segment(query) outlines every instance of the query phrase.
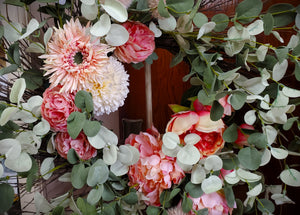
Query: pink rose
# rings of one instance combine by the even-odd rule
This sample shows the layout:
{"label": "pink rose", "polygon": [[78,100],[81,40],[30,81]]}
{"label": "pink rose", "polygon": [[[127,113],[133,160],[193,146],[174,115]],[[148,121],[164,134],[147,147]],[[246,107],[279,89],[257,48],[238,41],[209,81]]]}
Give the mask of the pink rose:
{"label": "pink rose", "polygon": [[76,139],[72,139],[67,132],[60,132],[56,134],[55,139],[55,147],[58,152],[63,158],[67,159],[67,155],[68,151],[72,148],[76,151],[80,159],[87,160],[91,158],[96,156],[97,152],[95,148],[91,146],[86,136],[83,132],[80,133]]}
{"label": "pink rose", "polygon": [[238,131],[238,137],[236,141],[234,142],[241,147],[249,145],[248,144],[248,142],[247,142],[249,135],[244,133],[246,132],[242,131],[242,129],[254,130],[254,127],[251,125],[245,124],[241,124],[239,127],[237,133]]}
{"label": "pink rose", "polygon": [[65,132],[67,131],[67,119],[72,112],[80,110],[75,106],[74,100],[75,96],[75,93],[60,93],[61,86],[56,86],[58,87],[50,88],[46,89],[46,90],[43,94],[43,102],[41,106],[41,113],[43,118],[48,121],[51,127],[54,131]]}
{"label": "pink rose", "polygon": [[222,120],[214,121],[210,120],[210,112],[208,111],[206,106],[202,106],[206,108],[201,110],[200,108],[198,112],[192,111],[187,111],[181,112],[174,114],[172,118],[168,123],[166,128],[166,132],[173,132],[179,135],[179,136],[183,144],[184,137],[188,134],[193,133],[198,134],[201,138],[199,142],[195,144],[195,145],[203,156],[211,155],[215,153],[219,150],[223,148],[225,142],[222,137],[223,132],[225,126]]}
{"label": "pink rose", "polygon": [[[232,214],[233,208],[229,208],[227,204],[227,202],[223,193],[224,192],[215,192],[213,193],[208,194],[204,194],[199,198],[191,198],[193,201],[193,209],[196,210],[200,210],[206,208],[207,208],[209,212],[208,215],[225,215]],[[194,213],[192,211],[188,214],[194,215]]]}
{"label": "pink rose", "polygon": [[151,133],[142,132],[138,135],[132,134],[126,139],[125,144],[129,144],[135,147],[139,150],[140,154],[140,159],[136,164],[131,166],[128,173],[130,182],[129,181],[129,186],[138,185],[136,188],[146,197],[146,204],[150,205],[159,206],[160,204],[159,197],[163,190],[171,188],[172,183],[177,184],[183,179],[185,175],[182,169],[178,166],[176,162],[176,158],[173,158],[165,156],[161,149],[162,145],[162,141],[158,132],[154,127],[150,132]]}
{"label": "pink rose", "polygon": [[123,23],[123,25],[127,30],[129,33],[129,38],[127,42],[123,45],[116,47],[115,51],[114,52],[115,56],[121,61],[127,63],[136,63],[144,61],[150,55],[151,55],[155,48],[154,33],[145,25],[139,22],[129,21]]}

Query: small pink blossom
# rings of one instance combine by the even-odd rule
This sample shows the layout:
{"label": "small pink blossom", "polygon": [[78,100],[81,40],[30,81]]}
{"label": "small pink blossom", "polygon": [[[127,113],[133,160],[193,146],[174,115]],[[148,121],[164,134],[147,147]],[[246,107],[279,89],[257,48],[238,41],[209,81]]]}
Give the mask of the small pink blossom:
{"label": "small pink blossom", "polygon": [[[208,209],[208,215],[225,215],[232,214],[233,208],[229,208],[226,201],[225,196],[222,192],[216,192],[208,194],[204,194],[199,198],[191,198],[193,202],[193,209],[197,211],[198,210],[200,210],[206,208]],[[193,213],[192,210],[189,214],[193,215],[196,213]]]}
{"label": "small pink blossom", "polygon": [[48,121],[51,127],[54,131],[66,132],[67,130],[67,119],[72,112],[80,110],[75,106],[74,99],[75,97],[75,93],[68,93],[60,92],[61,88],[60,84],[59,86],[52,88],[48,88],[43,94],[43,102],[41,106],[41,113],[44,119]]}
{"label": "small pink blossom", "polygon": [[151,55],[155,48],[154,33],[145,25],[139,22],[132,21],[128,21],[124,23],[123,22],[123,27],[125,27],[129,33],[129,38],[127,42],[123,45],[116,47],[115,51],[114,52],[115,56],[121,61],[127,63],[138,63],[143,61],[147,59],[147,57]]}
{"label": "small pink blossom", "polygon": [[238,131],[238,137],[236,141],[234,142],[241,147],[249,145],[247,140],[248,140],[249,135],[244,133],[242,130],[243,129],[254,130],[254,127],[251,125],[245,124],[241,124],[239,127],[237,133]]}
{"label": "small pink blossom", "polygon": [[96,156],[97,152],[95,148],[91,146],[86,136],[83,132],[80,133],[76,139],[72,139],[67,132],[60,132],[56,134],[55,139],[55,147],[58,152],[63,158],[67,159],[67,154],[70,149],[73,148],[76,152],[80,158],[80,159],[87,160],[91,158]]}
{"label": "small pink blossom", "polygon": [[162,141],[158,132],[154,127],[148,132],[142,132],[138,135],[132,134],[126,139],[125,143],[130,144],[138,149],[140,153],[140,159],[136,164],[131,166],[128,173],[130,182],[129,181],[129,186],[138,185],[137,188],[146,198],[145,203],[149,205],[159,206],[160,204],[159,197],[163,190],[171,188],[172,183],[177,184],[183,179],[185,175],[182,169],[178,166],[176,162],[176,158],[167,157],[163,153],[161,148],[162,146]]}

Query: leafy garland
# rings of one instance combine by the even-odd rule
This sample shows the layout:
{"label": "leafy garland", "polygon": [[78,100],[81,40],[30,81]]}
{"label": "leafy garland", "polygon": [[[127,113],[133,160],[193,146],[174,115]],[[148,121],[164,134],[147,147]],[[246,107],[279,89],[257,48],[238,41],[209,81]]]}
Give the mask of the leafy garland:
{"label": "leafy garland", "polygon": [[[71,182],[73,189],[62,196],[49,202],[39,193],[35,193],[36,211],[48,214],[64,214],[67,207],[75,214],[135,214],[139,213],[156,214],[211,214],[214,208],[205,205],[204,198],[208,196],[225,199],[223,213],[250,213],[255,209],[267,214],[274,214],[275,204],[294,203],[287,195],[286,186],[300,187],[300,172],[285,161],[288,156],[299,156],[299,117],[293,114],[299,103],[300,91],[282,80],[287,76],[300,82],[300,8],[287,3],[272,5],[266,12],[262,13],[263,4],[261,0],[243,0],[236,6],[234,16],[230,17],[222,13],[216,14],[209,20],[201,10],[207,2],[188,0],[147,1],[143,0],[127,1],[108,0],[104,1],[84,0],[78,1],[36,0],[8,0],[3,3],[23,8],[31,18],[30,6],[35,2],[39,2],[40,23],[32,17],[27,26],[12,22],[2,14],[0,28],[1,50],[5,63],[0,70],[3,79],[1,87],[7,86],[9,97],[2,97],[0,124],[0,159],[3,159],[0,169],[0,213],[9,210],[13,203],[13,188],[5,182],[10,178],[2,176],[5,167],[15,170],[20,177],[27,178],[27,191],[31,190],[35,180],[41,177],[47,181],[56,170],[70,167],[72,172],[67,172],[58,179],[64,182]],[[147,25],[156,39],[156,44],[172,44],[172,51],[176,53],[170,66],[175,66],[183,60],[189,62],[191,71],[183,79],[189,82],[198,90],[196,94],[188,95],[191,106],[171,105],[174,114],[167,126],[165,134],[161,135],[153,128],[138,135],[131,135],[124,145],[118,145],[118,136],[98,122],[95,117],[106,101],[95,102],[94,91],[79,82],[75,91],[68,92],[68,83],[53,86],[56,76],[50,82],[49,94],[71,93],[64,97],[74,98],[71,114],[67,118],[67,133],[61,134],[42,113],[49,84],[48,77],[43,76],[40,63],[34,59],[36,54],[44,60],[44,69],[50,77],[55,65],[51,65],[51,60],[56,60],[50,52],[56,32],[75,28],[87,30],[90,40],[86,43],[104,54],[101,59],[108,59],[108,53],[113,53],[120,62],[131,63],[136,68],[144,67],[144,61],[150,65],[158,56],[150,49],[144,59],[133,56],[129,59],[129,51],[122,54],[121,46],[128,44],[131,36],[138,40],[139,35],[130,36],[130,25],[137,26],[136,20]],[[134,169],[145,168],[141,162],[152,162],[154,158],[147,157],[141,147],[150,147],[155,156],[160,155],[161,163],[166,162],[172,166],[170,187],[158,190],[159,197],[156,203],[142,187],[149,182]],[[277,159],[285,165],[279,176],[284,185],[268,185],[264,183],[264,174],[259,168],[269,163],[271,159]],[[70,141],[81,138],[87,153],[92,155],[85,160],[76,148],[70,148],[65,155],[56,143],[67,134]],[[272,35],[282,44],[278,47],[260,42],[257,35]],[[244,201],[235,198],[235,187],[246,184],[248,188]],[[284,43],[279,31],[288,29],[292,32],[289,42]],[[73,195],[74,190],[85,187],[90,187],[90,191],[77,198]],[[113,56],[110,71],[123,71],[121,66]],[[73,64],[80,65],[84,59],[84,54],[77,52]],[[206,139],[215,138],[210,148],[202,145]],[[45,154],[45,158],[39,167],[37,154]],[[55,166],[54,160],[60,160],[60,155],[68,160]],[[13,83],[4,80],[7,74],[12,74]],[[266,193],[272,193],[271,199],[261,197]],[[105,110],[110,112],[115,107],[107,105]],[[123,85],[126,89],[126,74],[120,73],[124,76]],[[59,25],[53,30],[51,22]],[[88,43],[96,38],[99,43]],[[138,44],[144,46],[142,39]],[[128,23],[126,29],[122,23]],[[294,66],[293,72],[289,64]],[[44,100],[40,95],[44,92]]]}

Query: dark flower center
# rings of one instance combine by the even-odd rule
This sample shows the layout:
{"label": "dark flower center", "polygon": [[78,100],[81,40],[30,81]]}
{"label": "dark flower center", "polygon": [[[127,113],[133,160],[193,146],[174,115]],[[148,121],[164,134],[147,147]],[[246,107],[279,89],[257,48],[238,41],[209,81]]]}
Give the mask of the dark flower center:
{"label": "dark flower center", "polygon": [[83,61],[83,56],[81,52],[77,52],[74,57],[74,62],[77,64],[81,64]]}

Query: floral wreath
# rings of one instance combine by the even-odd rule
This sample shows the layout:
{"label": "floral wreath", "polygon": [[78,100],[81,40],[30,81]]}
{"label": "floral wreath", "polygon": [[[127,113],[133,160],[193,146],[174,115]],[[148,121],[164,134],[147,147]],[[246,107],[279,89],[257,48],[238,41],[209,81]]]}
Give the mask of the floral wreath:
{"label": "floral wreath", "polygon": [[[2,58],[1,87],[9,96],[1,96],[0,113],[0,214],[9,211],[15,201],[13,188],[8,182],[9,176],[3,175],[7,168],[17,173],[18,177],[27,178],[26,190],[30,191],[34,183],[40,178],[47,180],[59,169],[65,170],[58,181],[72,184],[72,188],[62,196],[48,200],[39,192],[35,193],[34,198],[37,212],[47,214],[65,214],[65,210],[71,210],[75,214],[232,214],[255,213],[274,214],[277,205],[296,203],[288,197],[287,186],[300,187],[300,174],[297,164],[288,163],[287,157],[300,155],[299,136],[300,123],[296,108],[299,104],[300,90],[294,88],[283,78],[288,77],[300,81],[300,8],[287,3],[273,5],[263,12],[262,0],[243,0],[237,5],[233,17],[219,12],[210,18],[201,10],[208,1],[152,0],[21,0],[5,1],[1,4],[24,8],[30,19],[25,26],[10,20],[8,16],[0,15],[0,42]],[[170,104],[173,113],[164,134],[160,134],[153,125],[147,131],[129,135],[124,144],[118,144],[118,136],[97,120],[101,115],[113,112],[123,105],[129,91],[129,77],[123,64],[130,64],[137,69],[150,64],[159,57],[154,52],[157,43],[164,44],[174,44],[172,67],[183,61],[190,63],[190,73],[183,78],[198,90],[187,97],[188,105]],[[272,159],[278,159],[282,166],[279,184],[265,184],[265,174],[260,168],[269,164]],[[277,47],[259,41],[262,35],[273,35],[281,44]],[[37,4],[40,20],[32,17],[31,4]],[[290,38],[288,42],[283,41],[280,31],[290,29]],[[237,198],[239,186],[247,186],[243,197]],[[89,188],[78,196],[73,193],[85,187]]]}

